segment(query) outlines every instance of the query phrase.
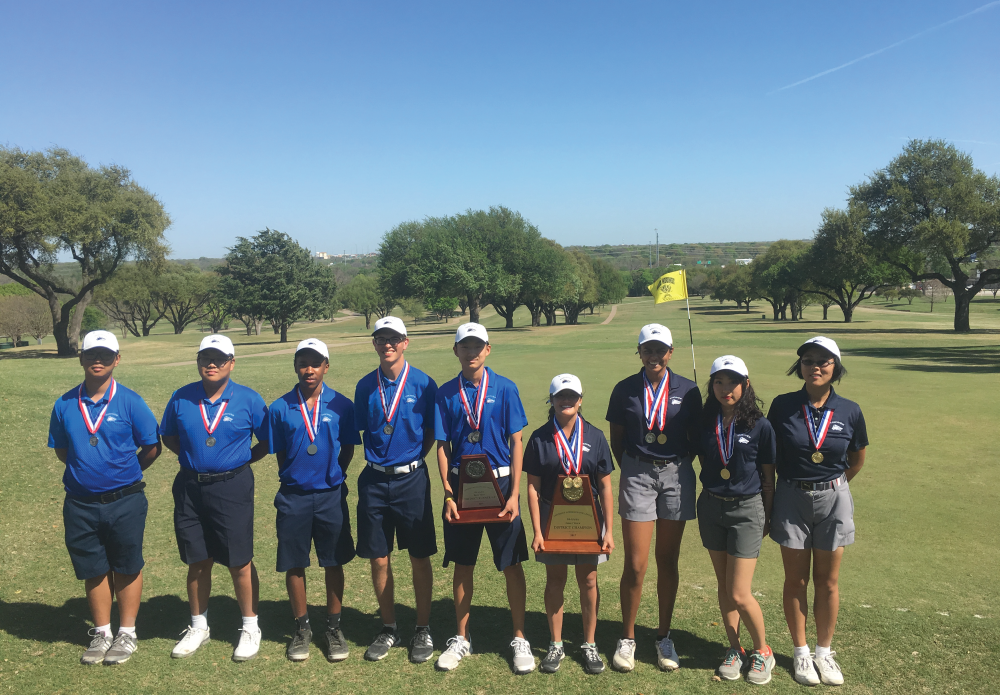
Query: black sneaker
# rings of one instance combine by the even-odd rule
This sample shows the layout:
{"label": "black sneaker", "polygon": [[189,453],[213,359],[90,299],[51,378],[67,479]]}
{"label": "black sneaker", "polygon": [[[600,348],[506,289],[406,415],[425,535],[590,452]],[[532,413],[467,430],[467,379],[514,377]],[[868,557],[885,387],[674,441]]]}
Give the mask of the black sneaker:
{"label": "black sneaker", "polygon": [[306,660],[309,656],[309,650],[312,637],[312,633],[311,629],[296,629],[295,633],[291,641],[286,650],[286,656],[290,661],[297,662]]}
{"label": "black sneaker", "polygon": [[410,643],[410,648],[409,660],[413,663],[423,663],[431,659],[433,655],[434,649],[433,641],[429,627],[422,627],[417,629]]}
{"label": "black sneaker", "polygon": [[565,656],[565,652],[563,647],[550,644],[546,655],[542,660],[540,664],[540,670],[545,673],[555,673],[560,668],[560,663]]}
{"label": "black sneaker", "polygon": [[397,630],[388,626],[384,626],[382,630],[376,637],[372,644],[369,646],[364,655],[365,659],[371,661],[377,661],[386,657],[392,647],[400,642],[400,638]]}
{"label": "black sneaker", "polygon": [[592,675],[600,674],[604,671],[605,665],[598,652],[596,645],[585,644],[582,645],[583,664],[585,672]]}
{"label": "black sneaker", "polygon": [[339,626],[335,628],[328,628],[326,632],[326,640],[327,644],[326,655],[327,660],[331,662],[337,662],[345,660],[348,656],[349,651],[347,642],[343,632]]}

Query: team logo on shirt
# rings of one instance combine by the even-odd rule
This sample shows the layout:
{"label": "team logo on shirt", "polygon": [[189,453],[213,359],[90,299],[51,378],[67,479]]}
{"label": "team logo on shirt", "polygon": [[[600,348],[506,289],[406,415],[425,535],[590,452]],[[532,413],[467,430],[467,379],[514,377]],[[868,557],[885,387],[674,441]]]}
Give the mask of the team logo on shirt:
{"label": "team logo on shirt", "polygon": [[845,427],[844,423],[834,421],[831,425],[831,431],[838,432],[843,431],[844,427]]}
{"label": "team logo on shirt", "polygon": [[495,398],[493,397],[487,397],[485,402],[491,404],[495,402]]}
{"label": "team logo on shirt", "polygon": [[223,418],[224,423],[225,422],[232,422],[234,418],[232,416],[228,415]]}
{"label": "team logo on shirt", "polygon": [[670,399],[670,403],[673,405],[679,405],[682,403],[682,399],[677,397],[674,397]]}
{"label": "team logo on shirt", "polygon": [[117,418],[113,415],[108,415],[106,419],[107,422],[113,422],[117,421]]}
{"label": "team logo on shirt", "polygon": [[583,445],[583,449],[585,452],[589,452],[591,450],[591,446],[589,444],[585,443]]}
{"label": "team logo on shirt", "polygon": [[321,419],[322,419],[323,422],[331,422],[333,417],[327,414],[328,415],[323,415]]}
{"label": "team logo on shirt", "polygon": [[750,439],[744,435],[742,435],[738,437],[738,442],[741,444],[748,444],[750,441]]}
{"label": "team logo on shirt", "polygon": [[405,402],[408,404],[412,404],[416,403],[416,397],[411,395],[409,395],[405,397]]}

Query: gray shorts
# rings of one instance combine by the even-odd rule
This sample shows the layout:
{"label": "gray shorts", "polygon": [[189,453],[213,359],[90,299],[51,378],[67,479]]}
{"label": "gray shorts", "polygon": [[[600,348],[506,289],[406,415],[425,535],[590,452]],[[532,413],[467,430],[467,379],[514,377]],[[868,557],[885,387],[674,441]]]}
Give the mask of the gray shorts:
{"label": "gray shorts", "polygon": [[699,529],[704,547],[712,551],[723,551],[736,558],[757,558],[761,548],[765,518],[764,508],[761,495],[730,501],[721,500],[703,491],[698,499],[697,506]]}
{"label": "gray shorts", "polygon": [[782,546],[795,549],[816,549],[830,551],[853,543],[855,530],[853,519],[854,502],[846,479],[831,489],[819,491],[807,491],[795,486],[789,481],[779,478],[776,485],[773,506],[770,537]]}
{"label": "gray shorts", "polygon": [[622,460],[618,499],[620,516],[624,519],[641,522],[659,519],[691,521],[696,518],[696,477],[692,464],[692,457],[686,457],[678,462],[659,466],[643,462],[625,453]]}

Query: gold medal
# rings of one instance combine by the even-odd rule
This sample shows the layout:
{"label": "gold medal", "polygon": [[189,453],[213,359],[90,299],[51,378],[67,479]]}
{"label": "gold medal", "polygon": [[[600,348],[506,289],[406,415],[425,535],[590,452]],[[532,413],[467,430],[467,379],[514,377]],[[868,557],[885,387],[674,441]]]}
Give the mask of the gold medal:
{"label": "gold medal", "polygon": [[652,444],[656,440],[656,436],[653,432],[649,432],[645,435],[645,439],[646,443]]}
{"label": "gold medal", "polygon": [[485,464],[479,460],[474,459],[467,462],[466,467],[466,473],[469,478],[476,479],[482,478],[486,472]]}
{"label": "gold medal", "polygon": [[661,433],[657,436],[657,443],[661,445],[666,443],[667,441],[667,437],[665,434]]}
{"label": "gold medal", "polygon": [[722,479],[726,480],[730,479],[731,475],[730,470],[729,472],[727,468],[723,468],[720,472],[720,475]]}
{"label": "gold medal", "polygon": [[565,499],[570,502],[577,502],[583,497],[583,485],[582,478],[578,477],[567,477],[563,479],[562,494]]}
{"label": "gold medal", "polygon": [[824,456],[820,451],[816,451],[812,453],[811,457],[811,461],[818,464],[824,462]]}

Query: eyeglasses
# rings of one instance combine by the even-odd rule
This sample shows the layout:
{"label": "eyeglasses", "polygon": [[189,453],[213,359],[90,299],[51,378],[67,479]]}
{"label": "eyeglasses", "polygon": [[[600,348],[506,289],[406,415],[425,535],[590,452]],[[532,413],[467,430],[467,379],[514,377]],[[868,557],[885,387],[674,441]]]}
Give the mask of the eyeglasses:
{"label": "eyeglasses", "polygon": [[380,346],[391,345],[389,346],[395,347],[405,340],[407,338],[395,336],[391,337],[380,337],[382,336],[373,338],[375,345]]}
{"label": "eyeglasses", "polygon": [[226,355],[219,356],[211,355],[199,355],[197,358],[197,362],[198,366],[203,367],[213,366],[220,367],[228,363],[233,357]]}
{"label": "eyeglasses", "polygon": [[835,359],[830,358],[821,362],[812,360],[807,358],[803,358],[800,362],[801,365],[810,368],[815,367],[824,368],[831,365],[835,363]]}
{"label": "eyeglasses", "polygon": [[90,362],[100,362],[103,364],[109,364],[114,361],[118,353],[104,349],[95,349],[82,352],[84,359]]}

